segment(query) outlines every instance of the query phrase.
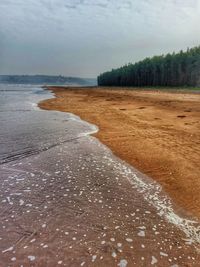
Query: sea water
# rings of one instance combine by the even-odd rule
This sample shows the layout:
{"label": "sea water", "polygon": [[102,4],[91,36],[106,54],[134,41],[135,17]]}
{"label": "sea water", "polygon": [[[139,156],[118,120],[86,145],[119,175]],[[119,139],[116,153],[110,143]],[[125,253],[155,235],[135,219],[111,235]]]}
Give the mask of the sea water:
{"label": "sea water", "polygon": [[42,110],[37,107],[38,102],[44,99],[51,98],[52,94],[48,91],[41,88],[41,87],[29,85],[6,85],[0,84],[0,163],[3,163],[22,158],[32,154],[36,154],[51,147],[78,137],[81,134],[91,133],[97,129],[95,127],[77,119],[77,117],[69,114],[53,111],[50,112]]}

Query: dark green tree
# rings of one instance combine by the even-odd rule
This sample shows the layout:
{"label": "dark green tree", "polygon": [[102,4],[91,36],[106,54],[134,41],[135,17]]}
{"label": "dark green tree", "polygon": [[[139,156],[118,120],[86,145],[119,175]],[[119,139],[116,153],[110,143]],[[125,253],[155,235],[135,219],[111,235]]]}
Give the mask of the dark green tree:
{"label": "dark green tree", "polygon": [[103,86],[165,86],[200,86],[200,45],[199,47],[195,47],[184,52],[182,50],[178,53],[166,54],[168,55],[155,56],[152,58],[147,58],[141,61],[134,64],[129,64],[124,66],[117,69],[113,69],[98,76],[98,85]]}

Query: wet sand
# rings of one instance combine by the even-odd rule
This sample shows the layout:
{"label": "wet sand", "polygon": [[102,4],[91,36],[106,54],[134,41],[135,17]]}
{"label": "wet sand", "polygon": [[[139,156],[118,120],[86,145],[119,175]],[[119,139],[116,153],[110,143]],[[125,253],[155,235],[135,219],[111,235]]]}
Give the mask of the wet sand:
{"label": "wet sand", "polygon": [[[35,154],[0,163],[0,217],[0,266],[25,267],[33,266],[42,267],[46,266],[51,267],[60,266],[75,267],[79,266],[114,267],[152,267],[199,267],[200,257],[200,224],[189,220],[177,213],[178,209],[157,183],[144,175],[117,157],[95,137],[90,135],[96,128],[69,114],[63,113],[54,116],[54,112],[47,112],[48,119],[45,123],[55,125],[63,124],[64,133],[59,131],[61,137],[52,131],[52,141],[58,140]],[[80,98],[79,108],[84,105],[83,97],[88,90],[78,92],[69,91],[71,104],[77,108],[75,99]],[[45,132],[40,124],[36,127],[36,122],[33,116],[29,126],[40,130],[40,137],[45,140]],[[66,92],[62,98],[59,92],[58,98],[45,101],[41,104],[58,101],[58,106],[53,105],[53,109],[60,108],[59,100],[66,102]],[[101,105],[96,103],[96,109],[90,110],[90,114],[96,116]],[[111,108],[107,114],[114,115]],[[102,113],[105,112],[105,108],[101,107]],[[37,114],[45,119],[42,114]],[[104,131],[100,130],[99,134]]]}
{"label": "wet sand", "polygon": [[[148,267],[152,266],[163,267],[186,267],[193,266],[198,267],[200,262],[199,243],[195,243],[195,232],[188,236],[179,227],[184,221],[178,219],[173,212],[169,213],[178,225],[170,223],[165,218],[167,211],[166,207],[170,207],[170,203],[162,193],[158,187],[149,180],[123,162],[113,156],[111,152],[93,137],[85,136],[50,149],[39,154],[25,159],[7,163],[0,166],[1,177],[0,238],[0,266],[24,266],[51,267],[60,266],[75,267],[79,266],[114,267]],[[156,199],[160,201],[160,207],[152,204]],[[198,238],[198,228],[196,233]]]}
{"label": "wet sand", "polygon": [[57,98],[44,101],[40,103],[40,107],[44,109],[57,110],[71,112],[78,115],[83,119],[98,126],[100,130],[95,135],[105,144],[112,149],[115,154],[155,180],[159,182],[176,203],[190,214],[200,217],[200,166],[199,162],[200,156],[200,126],[199,122],[200,102],[200,94],[196,93],[174,92],[159,91],[131,90],[100,88],[55,88],[50,88],[55,94]]}

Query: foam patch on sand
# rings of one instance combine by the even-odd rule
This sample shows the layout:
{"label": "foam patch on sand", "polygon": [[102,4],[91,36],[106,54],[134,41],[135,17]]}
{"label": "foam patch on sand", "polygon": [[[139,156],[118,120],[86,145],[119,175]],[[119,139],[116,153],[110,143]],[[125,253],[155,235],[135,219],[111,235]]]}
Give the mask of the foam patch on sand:
{"label": "foam patch on sand", "polygon": [[[144,175],[141,174],[132,167],[123,161],[116,160],[112,153],[110,149],[103,145],[102,145],[107,155],[103,156],[110,164],[112,163],[114,167],[113,171],[115,171],[121,175],[130,182],[134,189],[136,189],[139,193],[143,194],[144,199],[154,207],[157,211],[158,215],[165,218],[169,222],[175,225],[186,234],[187,239],[184,241],[189,244],[193,243],[200,244],[200,225],[198,221],[191,220],[182,217],[177,214],[174,209],[172,203],[170,199],[167,195],[163,193],[162,187],[157,183],[149,178],[144,178]],[[84,125],[87,125],[89,129],[88,131],[80,133],[77,137],[82,137],[90,135],[95,133],[99,130],[97,126],[84,121],[78,116],[67,112],[69,120],[73,120]],[[51,96],[54,97],[54,95]]]}
{"label": "foam patch on sand", "polygon": [[169,222],[177,226],[180,230],[184,232],[187,238],[184,240],[188,244],[200,244],[200,225],[198,221],[188,219],[180,216],[176,213],[174,209],[171,201],[169,197],[165,194],[164,194],[161,186],[149,178],[143,178],[142,175],[136,173],[135,169],[130,166],[125,162],[121,163],[113,160],[110,156],[105,156],[106,160],[114,165],[114,170],[121,174],[124,178],[128,179],[131,184],[138,192],[143,194],[144,199],[154,207],[157,211],[158,215],[165,218]]}
{"label": "foam patch on sand", "polygon": [[83,124],[84,126],[88,126],[88,127],[90,130],[86,132],[82,133],[79,134],[78,137],[83,137],[85,136],[94,134],[98,132],[99,130],[99,128],[95,125],[83,120],[78,116],[71,113],[68,113],[67,111],[67,113],[69,117],[68,119],[71,120],[76,121],[80,124]]}

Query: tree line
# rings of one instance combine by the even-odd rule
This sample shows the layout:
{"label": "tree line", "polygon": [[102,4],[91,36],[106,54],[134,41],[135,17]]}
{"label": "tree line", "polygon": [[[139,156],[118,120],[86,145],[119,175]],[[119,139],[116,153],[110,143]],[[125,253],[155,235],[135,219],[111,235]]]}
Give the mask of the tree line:
{"label": "tree line", "polygon": [[168,55],[155,56],[151,58],[147,58],[134,64],[130,63],[124,66],[117,69],[112,69],[112,70],[99,75],[97,79],[99,86],[175,86],[200,86],[200,46],[189,49],[183,53],[182,49],[179,53],[166,54]]}

